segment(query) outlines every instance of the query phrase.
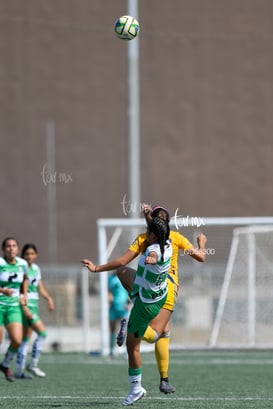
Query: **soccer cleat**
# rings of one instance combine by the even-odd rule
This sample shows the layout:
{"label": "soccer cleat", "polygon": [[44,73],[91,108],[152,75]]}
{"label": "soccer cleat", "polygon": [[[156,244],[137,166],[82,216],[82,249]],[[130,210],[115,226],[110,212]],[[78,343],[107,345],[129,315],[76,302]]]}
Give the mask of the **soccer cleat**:
{"label": "soccer cleat", "polygon": [[14,375],[16,379],[27,380],[29,380],[33,379],[32,376],[28,375],[24,373],[15,373]]}
{"label": "soccer cleat", "polygon": [[7,381],[12,382],[14,382],[16,379],[13,375],[10,369],[11,368],[4,367],[1,363],[0,368],[0,369],[4,374],[5,376]]}
{"label": "soccer cleat", "polygon": [[161,380],[160,383],[159,387],[160,391],[166,394],[173,393],[176,391],[175,387],[172,386],[169,382],[170,381],[165,380]]}
{"label": "soccer cleat", "polygon": [[120,329],[116,338],[117,345],[121,347],[123,344],[125,340],[126,336],[127,325],[127,321],[124,317],[122,320],[121,318]]}
{"label": "soccer cleat", "polygon": [[146,391],[142,386],[141,389],[137,392],[130,392],[123,402],[122,403],[123,406],[133,405],[136,402],[145,396],[146,396]]}
{"label": "soccer cleat", "polygon": [[46,375],[40,368],[32,366],[28,366],[27,369],[30,372],[34,375],[38,377],[45,377]]}

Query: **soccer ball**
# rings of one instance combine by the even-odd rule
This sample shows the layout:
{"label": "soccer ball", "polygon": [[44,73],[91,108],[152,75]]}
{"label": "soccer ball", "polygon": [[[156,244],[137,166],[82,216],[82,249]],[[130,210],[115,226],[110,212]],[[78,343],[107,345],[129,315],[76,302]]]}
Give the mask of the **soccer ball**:
{"label": "soccer ball", "polygon": [[136,38],[140,30],[140,27],[138,22],[134,17],[125,15],[118,18],[115,24],[114,30],[116,35],[121,39],[130,40]]}

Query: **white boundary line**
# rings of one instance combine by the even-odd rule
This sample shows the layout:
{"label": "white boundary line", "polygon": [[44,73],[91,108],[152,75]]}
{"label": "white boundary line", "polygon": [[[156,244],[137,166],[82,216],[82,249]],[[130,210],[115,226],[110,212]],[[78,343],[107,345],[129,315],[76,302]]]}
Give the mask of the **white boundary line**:
{"label": "white boundary line", "polygon": [[[151,397],[147,396],[142,400],[161,401],[163,400],[168,401],[273,401],[273,397],[266,397],[268,398],[258,396],[254,397],[201,397],[203,396],[197,397]],[[56,396],[51,396],[44,395],[40,396],[35,396],[29,397],[25,396],[23,397],[24,401],[29,400],[40,400],[38,399],[45,400],[61,399],[82,400],[91,400],[89,401],[96,400],[120,400],[124,399],[124,396],[120,397],[106,396],[72,396],[68,395]],[[14,399],[17,400],[21,400],[23,396],[1,396],[1,399],[10,400]]]}

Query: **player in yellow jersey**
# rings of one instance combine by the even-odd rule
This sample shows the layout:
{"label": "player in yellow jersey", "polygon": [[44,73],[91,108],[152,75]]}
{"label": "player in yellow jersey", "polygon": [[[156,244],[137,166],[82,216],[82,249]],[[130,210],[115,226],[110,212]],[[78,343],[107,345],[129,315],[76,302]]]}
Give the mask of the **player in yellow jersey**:
{"label": "player in yellow jersey", "polygon": [[[178,263],[178,257],[181,250],[188,254],[196,260],[200,262],[205,261],[206,257],[205,245],[208,238],[203,234],[199,234],[197,238],[198,249],[188,239],[178,232],[171,230],[169,235],[172,245],[173,252],[167,281],[168,285],[168,295],[165,303],[160,312],[153,320],[150,324],[145,333],[143,339],[150,343],[155,343],[155,351],[158,368],[160,375],[160,383],[159,387],[160,391],[166,394],[175,392],[175,388],[171,384],[168,378],[169,356],[170,328],[170,318],[174,310],[179,288]],[[145,251],[147,244],[146,237],[146,233],[138,235],[125,254],[125,258],[132,256],[134,258]],[[127,267],[121,266],[117,268],[117,274],[127,291],[131,291],[135,273],[134,269]],[[151,209],[148,205],[143,205],[143,212],[147,222],[152,218],[156,217],[160,217],[169,222],[170,217],[168,212],[163,206],[157,206]],[[117,343],[121,346],[126,336],[126,322],[123,320],[117,339]]]}

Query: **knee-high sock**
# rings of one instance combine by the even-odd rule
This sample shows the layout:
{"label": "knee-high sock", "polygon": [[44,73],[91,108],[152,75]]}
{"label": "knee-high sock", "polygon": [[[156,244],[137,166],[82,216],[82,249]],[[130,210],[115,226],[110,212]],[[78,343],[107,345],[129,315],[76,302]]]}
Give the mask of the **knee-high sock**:
{"label": "knee-high sock", "polygon": [[168,377],[169,357],[169,352],[170,332],[163,334],[157,341],[155,345],[155,351],[158,369],[160,374],[161,379],[162,378],[166,378]]}
{"label": "knee-high sock", "polygon": [[130,386],[130,391],[133,392],[137,392],[141,388],[142,372],[142,368],[132,369],[134,368],[129,368],[128,370]]}
{"label": "knee-high sock", "polygon": [[30,366],[34,366],[34,367],[38,365],[38,363],[46,337],[46,332],[41,332],[37,337],[35,341],[34,342],[32,350],[32,355],[31,359]]}
{"label": "knee-high sock", "polygon": [[17,352],[17,349],[12,349],[14,348],[9,347],[4,357],[4,360],[2,361],[2,365],[7,368],[8,368],[10,364],[14,358]]}
{"label": "knee-high sock", "polygon": [[115,332],[112,332],[111,330],[110,335],[110,353],[113,354],[114,350],[115,343],[116,337],[116,336]]}
{"label": "knee-high sock", "polygon": [[28,349],[28,343],[29,339],[24,339],[21,344],[19,348],[17,353],[16,368],[16,374],[20,375],[24,372],[26,361]]}

